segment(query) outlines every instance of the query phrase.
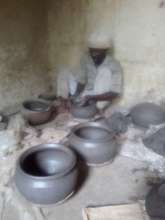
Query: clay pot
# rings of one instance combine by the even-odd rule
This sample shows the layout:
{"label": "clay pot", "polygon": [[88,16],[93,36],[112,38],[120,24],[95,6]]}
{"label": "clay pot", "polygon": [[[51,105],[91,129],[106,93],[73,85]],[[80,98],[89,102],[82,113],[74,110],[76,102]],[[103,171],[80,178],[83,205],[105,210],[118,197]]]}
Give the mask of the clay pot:
{"label": "clay pot", "polygon": [[39,125],[48,122],[50,119],[52,111],[52,106],[46,102],[39,100],[30,100],[23,102],[23,104],[22,113],[25,119],[32,125]]}
{"label": "clay pot", "polygon": [[[163,219],[161,220],[165,219],[165,211],[164,213],[165,207],[165,202],[164,197],[165,193],[162,191],[164,191],[164,185],[162,189],[162,184],[158,184],[160,185],[155,185],[149,192],[146,197],[145,202],[145,204],[146,210],[148,214],[151,218],[152,219],[154,220]],[[163,192],[163,194],[164,195],[160,194]]]}
{"label": "clay pot", "polygon": [[95,116],[97,112],[96,103],[91,101],[92,102],[89,102],[85,105],[81,106],[79,103],[73,102],[71,106],[71,114],[76,118],[86,119],[91,118]]}
{"label": "clay pot", "polygon": [[147,128],[151,125],[157,125],[161,124],[165,122],[165,111],[158,105],[151,103],[142,103],[137,105],[131,110],[130,114],[132,119],[132,122],[138,126],[142,127]]}
{"label": "clay pot", "polygon": [[158,194],[163,201],[165,202],[165,183],[162,183],[159,188],[158,190]]}
{"label": "clay pot", "polygon": [[95,165],[104,164],[113,160],[118,150],[116,139],[114,137],[112,133],[110,133],[109,129],[101,123],[97,122],[89,122],[91,123],[87,123],[79,125],[73,128],[73,129],[70,136],[69,137],[69,143],[72,148],[78,153],[79,157],[83,160],[89,165]]}
{"label": "clay pot", "polygon": [[17,161],[14,179],[17,188],[20,192],[25,198],[33,203],[45,205],[54,204],[59,202],[63,200],[69,196],[74,191],[77,181],[77,174],[76,157],[72,150],[62,145],[58,144],[46,144],[44,145],[40,145],[29,149],[22,154]]}

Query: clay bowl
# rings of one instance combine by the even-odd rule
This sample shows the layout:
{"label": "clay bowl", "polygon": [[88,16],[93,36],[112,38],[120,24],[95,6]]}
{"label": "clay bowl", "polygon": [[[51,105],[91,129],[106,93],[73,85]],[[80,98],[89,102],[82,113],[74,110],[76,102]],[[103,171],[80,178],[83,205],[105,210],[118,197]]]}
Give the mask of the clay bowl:
{"label": "clay bowl", "polygon": [[19,192],[28,200],[33,203],[38,204],[44,205],[55,204],[60,202],[66,199],[70,195],[71,195],[75,188],[77,180],[77,174],[76,157],[72,150],[62,145],[58,144],[47,144],[43,145],[40,145],[29,149],[22,154],[19,158],[16,165],[15,176],[14,175],[15,184]]}
{"label": "clay bowl", "polygon": [[71,113],[75,118],[86,119],[91,118],[95,116],[97,112],[96,103],[91,101],[92,102],[89,102],[86,104],[82,106],[77,102],[72,102],[71,107]]}
{"label": "clay bowl", "polygon": [[43,124],[49,121],[51,116],[52,110],[52,109],[51,105],[44,101],[38,100],[29,100],[24,102],[23,101],[22,107],[23,105],[22,112],[22,113],[25,119],[32,125],[38,125]]}
{"label": "clay bowl", "polygon": [[158,105],[151,103],[149,103],[145,102],[147,103],[142,103],[137,105],[132,109],[130,113],[132,120],[133,123],[138,126],[142,127],[147,128],[151,125],[157,125],[161,124],[165,122],[165,111]]}
{"label": "clay bowl", "polygon": [[101,123],[97,122],[91,122],[89,123],[81,124],[74,127],[69,138],[69,143],[71,147],[72,148],[76,151],[79,156],[81,160],[85,161],[88,165],[103,165],[107,163],[112,161],[117,153],[118,149],[116,139],[115,139],[113,134],[110,132],[108,128]]}

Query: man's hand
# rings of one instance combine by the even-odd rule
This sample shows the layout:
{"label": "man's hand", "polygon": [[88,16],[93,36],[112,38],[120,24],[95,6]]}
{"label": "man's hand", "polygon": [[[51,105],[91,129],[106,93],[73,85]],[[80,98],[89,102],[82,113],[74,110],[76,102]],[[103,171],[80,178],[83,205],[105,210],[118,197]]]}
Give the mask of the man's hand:
{"label": "man's hand", "polygon": [[87,95],[87,96],[82,97],[79,103],[80,106],[84,106],[88,104],[92,99],[92,96]]}
{"label": "man's hand", "polygon": [[70,99],[71,106],[72,104],[75,105],[82,106],[86,104],[87,103],[89,99],[88,100],[88,96],[83,97],[79,96],[75,97],[76,96],[71,96]]}
{"label": "man's hand", "polygon": [[81,103],[78,105],[82,106],[85,106],[87,104],[91,101],[95,102],[100,101],[111,101],[119,96],[119,94],[112,92],[107,92],[109,93],[105,93],[98,95],[88,95],[81,98],[79,103]]}

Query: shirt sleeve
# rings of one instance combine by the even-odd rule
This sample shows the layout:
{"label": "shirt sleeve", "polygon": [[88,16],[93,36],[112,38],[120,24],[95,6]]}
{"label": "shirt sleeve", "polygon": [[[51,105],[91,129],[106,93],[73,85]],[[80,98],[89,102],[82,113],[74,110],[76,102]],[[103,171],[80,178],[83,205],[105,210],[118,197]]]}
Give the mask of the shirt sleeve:
{"label": "shirt sleeve", "polygon": [[111,67],[112,75],[112,80],[111,85],[110,92],[114,92],[120,94],[122,93],[123,87],[123,71],[121,66],[119,62],[115,60],[111,63],[110,69]]}

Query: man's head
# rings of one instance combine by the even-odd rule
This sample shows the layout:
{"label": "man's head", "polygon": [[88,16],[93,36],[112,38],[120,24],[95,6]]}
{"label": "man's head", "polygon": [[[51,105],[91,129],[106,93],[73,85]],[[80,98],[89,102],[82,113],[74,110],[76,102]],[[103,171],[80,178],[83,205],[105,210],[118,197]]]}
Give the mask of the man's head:
{"label": "man's head", "polygon": [[100,48],[89,48],[89,52],[91,57],[92,57],[92,59],[96,66],[98,66],[102,64],[107,54],[108,50],[109,49],[106,49],[102,48],[104,49]]}
{"label": "man's head", "polygon": [[101,32],[95,31],[97,32],[92,33],[88,40],[88,44],[89,52],[93,60],[96,65],[100,65],[104,60],[106,56],[109,49],[110,47],[111,49],[112,43],[109,34],[103,33],[105,32]]}

